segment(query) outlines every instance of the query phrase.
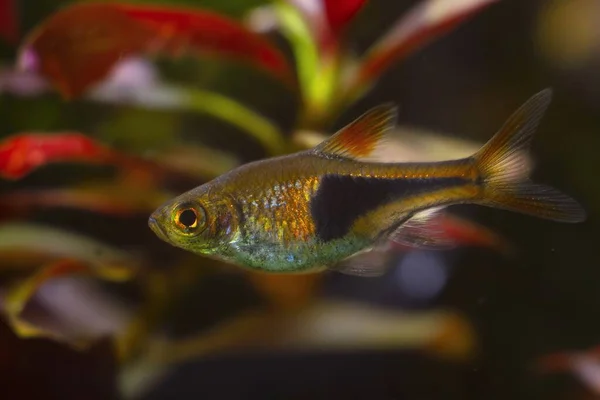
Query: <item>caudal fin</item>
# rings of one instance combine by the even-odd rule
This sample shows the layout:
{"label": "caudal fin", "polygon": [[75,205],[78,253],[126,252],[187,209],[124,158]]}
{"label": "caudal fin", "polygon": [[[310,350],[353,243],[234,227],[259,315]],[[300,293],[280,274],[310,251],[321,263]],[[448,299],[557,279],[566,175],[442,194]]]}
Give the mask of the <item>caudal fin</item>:
{"label": "caudal fin", "polygon": [[572,198],[548,186],[534,183],[529,180],[530,165],[528,159],[528,152],[532,139],[541,119],[551,100],[552,94],[551,89],[545,89],[532,97],[515,112],[511,116],[489,142],[482,147],[474,156],[484,187],[484,196],[481,203],[490,206],[518,212],[546,219],[563,222],[574,223],[585,220],[586,214],[582,207]]}

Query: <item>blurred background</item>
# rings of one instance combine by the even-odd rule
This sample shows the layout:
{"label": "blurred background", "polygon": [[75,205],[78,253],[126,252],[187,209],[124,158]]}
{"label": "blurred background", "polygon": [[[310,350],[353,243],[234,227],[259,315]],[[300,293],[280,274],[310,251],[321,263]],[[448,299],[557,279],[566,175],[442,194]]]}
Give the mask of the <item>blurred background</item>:
{"label": "blurred background", "polygon": [[[484,8],[453,29],[389,66],[365,93],[324,123],[298,122],[303,103],[296,92],[257,68],[215,57],[135,58],[120,68],[121,76],[89,95],[66,99],[44,80],[14,70],[28,34],[63,7],[84,1],[8,0],[1,2],[4,40],[0,42],[0,165],[6,174],[0,177],[0,283],[3,313],[0,323],[0,397],[8,399],[365,399],[600,399],[600,359],[593,350],[600,342],[600,257],[595,247],[600,239],[599,210],[600,82],[600,4],[595,0],[500,0]],[[234,108],[220,95],[246,106],[275,126],[284,143],[296,143],[280,153],[318,142],[374,105],[391,101],[399,105],[399,132],[393,145],[414,159],[449,158],[468,153],[489,139],[514,110],[542,88],[553,87],[554,99],[533,142],[534,179],[556,187],[579,200],[590,214],[584,224],[561,224],[476,206],[452,207],[452,226],[465,244],[452,250],[397,249],[386,274],[379,278],[352,277],[334,272],[302,276],[268,276],[241,270],[175,249],[157,238],[147,227],[148,214],[164,200],[198,185],[238,165],[277,153],[268,149],[270,143],[208,110],[184,106],[163,82],[196,92],[208,104]],[[6,173],[18,145],[10,141],[13,135],[52,134],[76,131],[118,152],[118,162],[90,162],[85,158],[47,163],[19,177]],[[344,45],[348,54],[360,55],[421,2],[369,0],[348,24]],[[269,38],[293,65],[293,49],[272,23],[268,0],[180,0],[167,3],[213,11],[241,22]],[[141,88],[138,98],[118,85]],[[64,74],[79,74],[79,63]],[[507,242],[514,252],[502,251]]]}

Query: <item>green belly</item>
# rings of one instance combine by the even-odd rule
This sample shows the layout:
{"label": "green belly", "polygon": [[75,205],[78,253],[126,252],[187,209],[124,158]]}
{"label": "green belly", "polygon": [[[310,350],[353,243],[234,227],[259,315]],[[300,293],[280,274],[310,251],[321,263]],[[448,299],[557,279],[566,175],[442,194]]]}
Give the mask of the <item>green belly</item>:
{"label": "green belly", "polygon": [[347,237],[323,243],[314,241],[288,244],[284,246],[280,243],[262,243],[258,244],[254,241],[246,243],[243,241],[233,244],[230,249],[230,256],[231,260],[242,267],[274,273],[304,273],[322,270],[370,246],[370,241],[354,237]]}

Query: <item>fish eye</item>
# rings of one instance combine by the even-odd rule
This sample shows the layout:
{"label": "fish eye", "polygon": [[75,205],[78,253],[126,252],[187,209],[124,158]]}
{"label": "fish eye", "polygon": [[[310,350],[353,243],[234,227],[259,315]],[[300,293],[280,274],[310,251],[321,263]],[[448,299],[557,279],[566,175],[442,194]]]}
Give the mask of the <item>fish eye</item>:
{"label": "fish eye", "polygon": [[203,207],[187,204],[186,204],[179,207],[176,211],[174,217],[174,222],[184,234],[192,234],[199,233],[205,225],[205,213]]}
{"label": "fish eye", "polygon": [[196,212],[192,209],[186,209],[181,212],[179,218],[179,222],[183,225],[189,228],[190,228],[194,227],[197,223],[197,217]]}

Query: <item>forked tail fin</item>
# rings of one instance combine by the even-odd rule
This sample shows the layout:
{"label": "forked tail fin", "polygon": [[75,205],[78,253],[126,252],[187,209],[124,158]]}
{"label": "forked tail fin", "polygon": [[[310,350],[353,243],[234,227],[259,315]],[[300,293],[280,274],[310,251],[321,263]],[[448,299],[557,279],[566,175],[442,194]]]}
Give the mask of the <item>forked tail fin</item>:
{"label": "forked tail fin", "polygon": [[529,178],[530,167],[527,154],[534,134],[545,111],[550,103],[552,95],[551,89],[545,89],[532,97],[515,112],[509,118],[498,132],[473,156],[481,178],[484,189],[481,204],[531,215],[537,217],[556,221],[574,223],[583,221],[586,217],[586,212],[575,200],[551,187],[531,182]]}

